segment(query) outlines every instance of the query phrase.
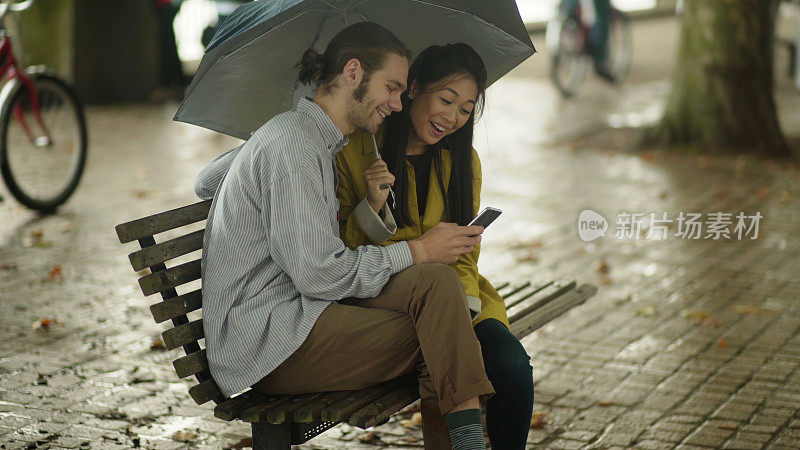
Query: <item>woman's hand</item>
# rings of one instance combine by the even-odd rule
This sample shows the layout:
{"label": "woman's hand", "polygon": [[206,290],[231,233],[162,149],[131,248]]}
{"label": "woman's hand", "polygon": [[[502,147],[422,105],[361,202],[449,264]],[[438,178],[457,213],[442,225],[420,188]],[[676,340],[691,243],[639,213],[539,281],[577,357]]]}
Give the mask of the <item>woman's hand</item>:
{"label": "woman's hand", "polygon": [[389,171],[386,164],[382,159],[377,159],[364,170],[364,178],[367,185],[367,200],[373,210],[378,213],[385,203],[390,192],[390,188],[381,188],[381,185],[386,185],[393,186],[395,182],[395,177]]}

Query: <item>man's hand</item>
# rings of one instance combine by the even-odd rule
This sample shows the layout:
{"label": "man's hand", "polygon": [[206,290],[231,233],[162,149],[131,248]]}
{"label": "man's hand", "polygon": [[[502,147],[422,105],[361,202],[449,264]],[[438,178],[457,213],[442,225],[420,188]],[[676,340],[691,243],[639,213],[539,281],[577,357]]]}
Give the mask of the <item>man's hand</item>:
{"label": "man's hand", "polygon": [[377,159],[364,170],[364,178],[367,185],[367,200],[373,210],[378,213],[385,203],[390,192],[389,188],[383,189],[379,186],[386,184],[393,186],[395,182],[395,177],[389,171],[386,164],[382,159]]}
{"label": "man's hand", "polygon": [[455,263],[460,255],[470,253],[475,245],[480,243],[484,228],[480,226],[459,226],[453,223],[442,222],[430,229],[420,238],[408,242],[412,254],[413,264],[434,263],[451,264]]}

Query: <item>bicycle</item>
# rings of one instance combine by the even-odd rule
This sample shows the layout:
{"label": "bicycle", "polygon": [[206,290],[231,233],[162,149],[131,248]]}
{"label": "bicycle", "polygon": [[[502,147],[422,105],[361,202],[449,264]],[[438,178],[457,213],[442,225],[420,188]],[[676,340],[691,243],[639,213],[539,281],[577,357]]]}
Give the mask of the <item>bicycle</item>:
{"label": "bicycle", "polygon": [[68,84],[53,72],[42,66],[34,66],[21,70],[13,51],[11,38],[5,28],[3,20],[9,12],[20,12],[31,6],[33,0],[17,3],[0,3],[0,77],[8,77],[0,92],[0,173],[10,193],[22,204],[32,209],[45,213],[53,212],[70,197],[76,188],[83,172],[87,153],[87,133],[83,107]]}
{"label": "bicycle", "polygon": [[[594,60],[595,50],[590,36],[590,32],[596,13],[593,0],[560,0],[555,17],[548,22],[546,29],[546,46],[551,56],[550,78],[564,98],[572,97],[578,90],[584,79],[589,66]],[[612,5],[610,9],[607,66],[609,79],[619,83],[627,73],[630,63],[632,48],[631,30],[628,17]]]}

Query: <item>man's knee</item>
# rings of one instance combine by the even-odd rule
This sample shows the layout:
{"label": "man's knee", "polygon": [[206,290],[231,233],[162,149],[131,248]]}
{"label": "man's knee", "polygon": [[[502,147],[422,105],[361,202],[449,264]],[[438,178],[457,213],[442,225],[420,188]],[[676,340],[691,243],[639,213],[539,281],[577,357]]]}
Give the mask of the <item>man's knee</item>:
{"label": "man's knee", "polygon": [[419,282],[431,284],[445,284],[447,285],[460,284],[460,280],[455,270],[448,265],[436,263],[429,263],[415,266]]}

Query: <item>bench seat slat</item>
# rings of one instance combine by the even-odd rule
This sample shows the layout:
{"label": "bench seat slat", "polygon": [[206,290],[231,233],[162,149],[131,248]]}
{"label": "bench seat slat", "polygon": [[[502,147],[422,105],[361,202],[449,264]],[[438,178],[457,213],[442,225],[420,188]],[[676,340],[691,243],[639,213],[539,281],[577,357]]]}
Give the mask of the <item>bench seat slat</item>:
{"label": "bench seat slat", "polygon": [[346,419],[354,412],[376,399],[392,391],[399,386],[409,383],[409,379],[415,379],[415,375],[409,374],[384,383],[361,390],[323,409],[321,416],[323,421],[333,421],[338,422]]}
{"label": "bench seat slat", "polygon": [[144,248],[129,255],[129,259],[134,270],[139,271],[157,264],[163,263],[177,257],[202,249],[204,230],[197,231]]}
{"label": "bench seat slat", "polygon": [[418,383],[414,382],[399,386],[390,392],[369,403],[351,414],[348,421],[351,425],[366,429],[380,423],[389,418],[391,415],[419,398]]}
{"label": "bench seat slat", "polygon": [[121,243],[125,243],[157,234],[169,230],[201,221],[206,219],[210,210],[211,200],[207,200],[139,219],[127,222],[116,226],[116,232]]}
{"label": "bench seat slat", "polygon": [[545,288],[539,291],[534,295],[530,296],[526,302],[522,302],[513,307],[508,309],[507,312],[509,319],[513,317],[516,320],[527,315],[556,298],[575,288],[576,284],[573,280],[572,282],[554,283],[550,284]]}
{"label": "bench seat slat", "polygon": [[162,333],[162,338],[167,349],[171,350],[199,340],[204,338],[202,319],[200,319],[181,325],[177,326]]}
{"label": "bench seat slat", "polygon": [[535,313],[529,314],[511,323],[511,331],[519,340],[556,318],[573,308],[583,303],[590,297],[596,293],[597,289],[594,285],[584,284],[577,289],[573,289],[556,299],[551,301],[546,305],[535,311]]}
{"label": "bench seat slat", "polygon": [[321,416],[322,410],[335,403],[347,397],[356,393],[358,391],[332,391],[334,392],[329,392],[322,396],[315,402],[311,404],[307,404],[295,410],[293,416],[293,421],[299,423],[322,422]]}
{"label": "bench seat slat", "polygon": [[271,397],[264,403],[251,405],[242,410],[240,417],[242,421],[251,422],[263,422],[268,421],[274,424],[284,423],[286,417],[281,415],[282,407],[288,404],[297,402],[301,402],[311,397],[318,395],[318,393],[312,393],[308,394],[286,395]]}
{"label": "bench seat slat", "polygon": [[189,393],[193,400],[198,404],[203,404],[214,399],[223,399],[224,397],[214,381],[211,378],[190,388]]}
{"label": "bench seat slat", "polygon": [[504,299],[506,305],[506,309],[508,310],[537,293],[546,288],[555,282],[551,281],[546,283],[537,285],[532,285],[527,289],[520,291],[514,295]]}
{"label": "bench seat slat", "polygon": [[173,361],[173,365],[179,378],[184,378],[209,369],[206,354],[206,349],[186,355]]}
{"label": "bench seat slat", "polygon": [[505,299],[510,297],[531,285],[531,281],[527,281],[521,285],[514,288],[510,291],[504,294],[503,295],[504,300]]}
{"label": "bench seat slat", "polygon": [[[295,411],[317,402],[328,393],[323,392],[319,393],[315,393],[292,397],[292,401],[283,403],[280,405],[269,410],[266,418],[270,423],[279,424],[287,421],[291,422],[293,419]],[[244,415],[243,415],[243,419],[246,421],[250,418]]]}
{"label": "bench seat slat", "polygon": [[197,259],[180,265],[150,274],[144,276],[139,279],[139,284],[144,295],[147,296],[170,289],[201,278],[201,260]]}
{"label": "bench seat slat", "polygon": [[185,315],[202,307],[202,294],[200,289],[151,305],[150,309],[156,323],[159,323]]}
{"label": "bench seat slat", "polygon": [[253,389],[251,389],[235,397],[229,399],[216,406],[214,410],[214,414],[217,418],[228,421],[241,418],[243,411],[249,408],[260,407],[264,407],[273,403],[286,401],[289,396],[269,396]]}

